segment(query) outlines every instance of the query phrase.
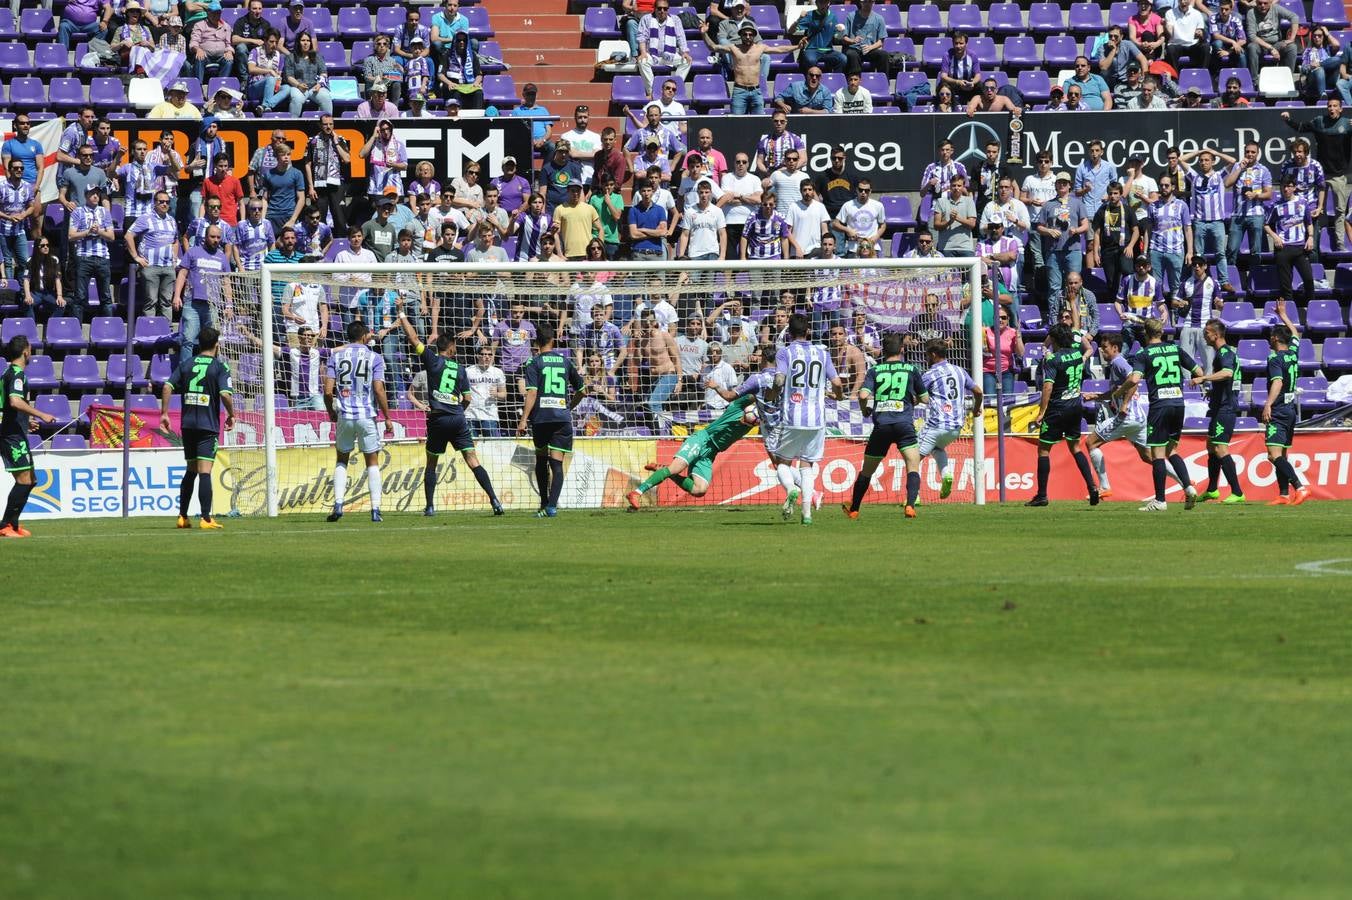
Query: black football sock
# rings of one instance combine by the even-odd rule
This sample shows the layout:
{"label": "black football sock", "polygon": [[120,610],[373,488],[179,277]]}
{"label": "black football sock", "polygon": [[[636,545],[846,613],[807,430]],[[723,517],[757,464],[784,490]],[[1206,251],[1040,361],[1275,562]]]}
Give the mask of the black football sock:
{"label": "black football sock", "polygon": [[1289,492],[1289,483],[1282,462],[1282,458],[1278,457],[1272,463],[1281,496],[1287,496]]}
{"label": "black football sock", "polygon": [[1049,456],[1039,456],[1037,464],[1037,498],[1046,498],[1047,494],[1047,484],[1049,477],[1051,468],[1050,457]]}
{"label": "black football sock", "polygon": [[1233,456],[1227,455],[1219,460],[1219,464],[1230,487],[1233,495],[1242,497],[1244,496],[1242,487],[1236,467]]}
{"label": "black football sock", "polygon": [[210,519],[212,515],[213,489],[213,482],[209,473],[202,473],[197,484],[201,518]]}
{"label": "black football sock", "polygon": [[31,484],[21,484],[16,482],[12,487],[5,510],[4,523],[13,526],[16,530],[19,525],[20,517],[30,495],[35,486]]}
{"label": "black football sock", "polygon": [[535,471],[537,486],[540,496],[541,507],[547,506],[550,493],[550,474],[551,470],[547,456],[536,456]]}
{"label": "black football sock", "polygon": [[493,504],[498,504],[498,499],[494,491],[491,481],[485,468],[481,465],[472,470],[477,482]]}
{"label": "black football sock", "polygon": [[856,479],[853,488],[851,503],[850,507],[851,511],[858,511],[867,492],[869,487],[870,478],[861,474]]}
{"label": "black football sock", "polygon": [[1208,479],[1206,487],[1206,493],[1212,493],[1218,490],[1220,476],[1222,468],[1222,463],[1220,458],[1213,454],[1208,454]]}
{"label": "black football sock", "polygon": [[1280,467],[1279,471],[1283,474],[1286,482],[1291,488],[1298,489],[1302,488],[1302,482],[1287,457],[1284,456],[1279,458],[1276,464]]}
{"label": "black football sock", "polygon": [[907,498],[906,505],[913,507],[918,499],[921,481],[919,472],[908,472],[906,482]]}
{"label": "black football sock", "polygon": [[1176,453],[1167,458],[1180,483],[1185,489],[1191,486],[1191,481],[1186,464],[1181,456]]}
{"label": "black football sock", "polygon": [[550,486],[548,507],[557,508],[561,493],[564,474],[563,461],[550,458],[548,462],[551,481]]}
{"label": "black football sock", "polygon": [[197,472],[191,469],[185,472],[181,481],[179,505],[179,514],[182,518],[187,516],[190,502],[194,489],[195,483],[197,476]]}
{"label": "black football sock", "polygon": [[1092,471],[1087,455],[1082,451],[1077,451],[1072,455],[1089,491],[1093,491],[1097,490]]}
{"label": "black football sock", "polygon": [[1155,492],[1155,500],[1159,502],[1165,502],[1165,488],[1167,476],[1167,465],[1165,459],[1152,459],[1152,469],[1153,481]]}
{"label": "black football sock", "polygon": [[437,463],[433,462],[426,465],[424,473],[424,484],[425,506],[430,508],[433,507],[437,474]]}

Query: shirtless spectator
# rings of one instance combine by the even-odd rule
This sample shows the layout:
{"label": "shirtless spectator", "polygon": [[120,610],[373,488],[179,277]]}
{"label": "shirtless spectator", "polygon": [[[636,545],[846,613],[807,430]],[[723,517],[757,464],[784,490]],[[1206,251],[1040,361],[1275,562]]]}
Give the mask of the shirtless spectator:
{"label": "shirtless spectator", "polygon": [[682,372],[678,347],[674,336],[665,329],[658,327],[653,311],[649,309],[642,312],[637,327],[636,343],[642,356],[647,362],[652,385],[646,405],[654,417],[659,419],[664,414],[665,404],[679,389]]}
{"label": "shirtless spectator", "polygon": [[750,114],[757,115],[764,113],[764,98],[761,91],[763,73],[762,58],[767,58],[769,48],[758,40],[758,33],[752,25],[744,24],[739,31],[740,44],[717,44],[709,37],[707,20],[701,27],[701,34],[708,48],[725,55],[732,73],[731,114],[736,115]]}
{"label": "shirtless spectator", "polygon": [[1020,115],[1021,110],[1010,98],[998,92],[998,83],[992,78],[988,78],[982,84],[981,90],[967,103],[966,110],[968,117],[974,116],[977,112],[1008,112]]}
{"label": "shirtless spectator", "polygon": [[864,352],[859,347],[848,343],[846,328],[840,324],[833,324],[828,333],[828,348],[834,365],[844,384],[847,397],[856,398],[868,367]]}

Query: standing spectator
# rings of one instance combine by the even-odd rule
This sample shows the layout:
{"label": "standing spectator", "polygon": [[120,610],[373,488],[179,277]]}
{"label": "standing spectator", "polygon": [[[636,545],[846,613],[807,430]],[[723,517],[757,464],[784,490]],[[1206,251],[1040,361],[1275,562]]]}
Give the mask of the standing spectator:
{"label": "standing spectator", "polygon": [[730,171],[724,154],[713,146],[714,136],[712,131],[708,128],[702,128],[697,132],[696,147],[689,152],[699,154],[706,162],[715,183],[721,183],[723,175]]}
{"label": "standing spectator", "polygon": [[604,179],[608,178],[617,185],[624,185],[628,180],[630,175],[629,162],[624,152],[618,145],[617,133],[613,127],[606,127],[601,134],[602,149],[598,150],[593,159],[593,174],[592,185],[595,186]]}
{"label": "standing spectator", "polygon": [[716,411],[724,410],[729,403],[721,396],[720,391],[732,391],[742,379],[731,364],[723,358],[723,345],[717,341],[708,344],[708,361],[700,375],[700,382],[704,387],[704,403],[706,408]]}
{"label": "standing spectator", "polygon": [[1102,268],[1105,282],[1111,291],[1115,291],[1123,273],[1128,267],[1128,261],[1136,255],[1141,232],[1136,216],[1123,202],[1123,189],[1121,184],[1109,184],[1107,199],[1092,218],[1089,246],[1089,254],[1086,264],[1088,268]]}
{"label": "standing spectator", "polygon": [[[1029,209],[1031,223],[1038,222],[1043,205],[1056,196],[1055,176],[1051,168],[1052,159],[1048,151],[1040,151],[1036,159],[1036,172],[1025,177],[1021,187],[1020,198]],[[1045,265],[1042,253],[1042,241],[1037,233],[1030,232],[1028,244],[1034,273]]]}
{"label": "standing spectator", "polygon": [[1272,243],[1278,275],[1279,297],[1283,301],[1294,299],[1292,271],[1297,270],[1301,276],[1303,292],[1302,306],[1307,308],[1314,298],[1314,281],[1309,257],[1314,248],[1313,209],[1298,193],[1299,186],[1295,178],[1288,176],[1281,181],[1282,200],[1271,207],[1266,217],[1265,230]]}
{"label": "standing spectator", "polygon": [[512,227],[512,234],[517,238],[516,251],[516,261],[520,262],[537,260],[540,256],[540,246],[541,238],[553,229],[552,219],[545,210],[544,196],[538,194],[531,194],[526,207],[517,217]]}
{"label": "standing spectator", "polygon": [[1206,344],[1203,333],[1207,321],[1217,314],[1222,305],[1215,281],[1208,273],[1208,261],[1200,255],[1191,258],[1189,274],[1173,292],[1176,324],[1178,328],[1180,348],[1201,365],[1205,359],[1205,369],[1211,369],[1215,351]]}
{"label": "standing spectator", "polygon": [[1208,68],[1210,47],[1209,24],[1207,14],[1193,6],[1193,0],[1175,0],[1175,6],[1166,13],[1164,23],[1167,39],[1165,54],[1166,59],[1175,70],[1182,69],[1185,58],[1191,67]]}
{"label": "standing spectator", "polygon": [[402,97],[404,69],[400,60],[390,52],[391,40],[388,36],[380,35],[375,38],[372,54],[364,58],[361,63],[361,74],[367,98],[373,105],[377,102],[371,95],[377,85],[384,85],[387,99],[397,106]]}
{"label": "standing spectator", "polygon": [[34,190],[34,186],[23,179],[23,162],[17,158],[9,158],[6,167],[8,178],[0,183],[0,239],[2,243],[6,278],[12,278],[21,283],[25,283],[29,259],[29,233],[32,222],[40,215],[41,203]]}
{"label": "standing spectator", "polygon": [[702,28],[704,42],[712,50],[721,54],[725,73],[731,82],[731,113],[735,115],[751,114],[758,115],[764,111],[764,99],[760,85],[768,75],[770,60],[770,49],[759,40],[758,32],[753,24],[747,23],[741,25],[738,32],[738,44],[727,40],[715,42],[707,35],[707,22]]}
{"label": "standing spectator", "polygon": [[160,132],[157,144],[147,155],[147,159],[154,169],[156,176],[155,189],[169,192],[171,213],[177,218],[177,207],[179,178],[185,167],[185,161],[174,145],[175,137],[174,132],[167,130]]}
{"label": "standing spectator", "polygon": [[544,162],[539,171],[539,184],[542,189],[547,211],[551,213],[567,199],[567,189],[569,184],[575,182],[580,184],[584,182],[581,164],[569,158],[570,146],[566,140],[561,140],[555,144],[553,158]]}
{"label": "standing spectator", "polygon": [[1233,190],[1233,209],[1229,227],[1227,250],[1227,270],[1238,266],[1238,257],[1244,238],[1248,237],[1249,253],[1256,257],[1261,252],[1264,222],[1266,215],[1266,202],[1273,197],[1271,172],[1259,160],[1260,148],[1256,141],[1245,143],[1243,161],[1237,161],[1216,150],[1218,156],[1230,164],[1225,176],[1225,186]]}
{"label": "standing spectator", "polygon": [[58,178],[60,201],[65,208],[68,216],[73,213],[87,193],[89,186],[100,188],[100,198],[107,195],[108,178],[102,170],[93,166],[94,150],[92,146],[86,145],[79,148],[76,153],[76,165],[67,168]]}
{"label": "standing spectator", "polygon": [[[191,30],[188,46],[196,77],[201,84],[206,84],[208,73],[233,74],[243,84],[244,79],[234,72],[236,64],[236,52],[232,43],[233,32],[230,25],[223,20],[221,3],[217,0],[210,0],[206,7],[207,13],[205,19],[197,22]],[[247,62],[247,50],[238,58]]]}
{"label": "standing spectator", "polygon": [[827,333],[828,347],[832,361],[844,384],[847,399],[856,399],[868,368],[868,362],[862,350],[848,342],[846,328],[840,322],[832,322]]}
{"label": "standing spectator", "polygon": [[[1018,285],[1017,270],[1017,262],[1022,257],[1023,248],[1018,239],[1004,233],[1004,224],[1000,219],[994,219],[986,224],[983,235],[977,246],[977,254],[989,269],[997,269],[1003,284],[1011,286],[1012,292],[1017,295],[1017,291],[1013,290]],[[1014,311],[1017,313],[1017,302]]]}
{"label": "standing spectator", "polygon": [[625,357],[625,340],[620,328],[607,319],[608,309],[602,304],[592,305],[590,320],[578,336],[577,347],[578,358],[593,354],[601,355],[606,372],[613,376]]}
{"label": "standing spectator", "polygon": [[665,258],[665,239],[668,233],[668,220],[666,210],[654,202],[655,185],[649,180],[640,185],[638,202],[630,207],[628,219],[629,237],[634,260],[651,261]]}
{"label": "standing spectator", "polygon": [[620,229],[624,215],[625,203],[614,178],[607,172],[599,176],[600,183],[597,190],[593,192],[588,202],[597,212],[601,227],[601,240],[605,259],[612,260],[617,258],[620,247]]}
{"label": "standing spectator", "polygon": [[594,206],[582,202],[582,185],[578,182],[571,182],[567,189],[567,201],[554,209],[554,217],[559,226],[559,234],[563,254],[571,261],[584,259],[586,255],[586,246],[593,237],[600,237],[601,225],[599,214]]}
{"label": "standing spectator", "polygon": [[100,307],[105,314],[112,315],[113,303],[111,286],[110,247],[115,235],[110,211],[102,204],[103,187],[101,183],[90,183],[85,188],[85,203],[75,208],[69,216],[68,239],[74,244],[75,280],[72,302],[67,313],[84,321],[88,302],[88,285],[91,278],[95,279]]}
{"label": "standing spectator", "polygon": [[[712,203],[712,183],[703,179],[697,187],[698,201],[695,205],[687,207],[684,213],[685,228],[680,237],[677,250],[677,258],[696,260],[726,259],[727,255],[727,239],[725,218],[722,210]],[[695,273],[695,281],[706,281],[710,273]]]}
{"label": "standing spectator", "polygon": [[126,222],[132,222],[142,215],[153,210],[155,191],[155,170],[148,160],[148,148],[145,141],[138,139],[133,142],[131,159],[116,170],[115,176],[121,187]]}
{"label": "standing spectator", "polygon": [[577,164],[581,180],[584,185],[589,185],[593,177],[593,161],[597,152],[602,146],[601,135],[588,127],[590,114],[588,105],[580,105],[575,107],[573,128],[562,134],[559,143],[564,144],[568,154],[568,158]]}
{"label": "standing spectator", "polygon": [[789,216],[795,243],[802,258],[810,258],[818,255],[832,220],[823,203],[817,199],[813,182],[806,180],[800,185],[801,199],[792,205]]}
{"label": "standing spectator", "polygon": [[261,199],[250,199],[246,205],[246,218],[235,227],[235,245],[240,268],[246,271],[256,271],[260,269],[265,255],[275,242],[277,237],[272,225],[263,216],[264,209]]}
{"label": "standing spectator", "polygon": [[86,106],[80,109],[76,120],[64,129],[59,138],[56,156],[58,164],[57,177],[59,182],[67,167],[77,164],[77,150],[83,146],[92,144],[91,131],[95,123],[95,112],[92,107]]}
{"label": "standing spectator", "polygon": [[197,338],[203,327],[212,324],[211,300],[221,288],[222,278],[233,269],[230,259],[221,247],[221,231],[213,225],[206,231],[203,243],[190,249],[179,261],[174,290],[173,308],[181,311],[179,362],[180,367],[195,355]]}
{"label": "standing spectator", "polygon": [[[837,145],[830,150],[830,166],[815,177],[814,184],[817,195],[821,198],[833,222],[839,215],[841,208],[855,197],[858,175],[848,163],[847,152],[843,146]],[[837,233],[838,241],[843,244],[844,238],[843,233]]]}
{"label": "standing spectator", "polygon": [[683,376],[679,354],[674,336],[665,328],[657,324],[653,309],[644,309],[640,315],[636,340],[638,351],[648,363],[648,370],[653,381],[645,406],[660,424],[665,413],[665,406],[670,397],[679,392],[681,380]]}
{"label": "standing spectator", "polygon": [[236,239],[234,226],[224,220],[221,214],[222,204],[218,198],[208,198],[204,204],[203,214],[192,221],[182,236],[180,258],[191,246],[200,246],[204,241],[207,228],[214,226],[220,228],[222,235],[222,246],[226,248],[226,252],[238,261],[238,256],[234,249]]}
{"label": "standing spectator", "polygon": [[979,226],[983,233],[990,222],[999,221],[1003,224],[1003,234],[1019,241],[1021,247],[1027,247],[1031,220],[1028,208],[1015,194],[1013,177],[1006,176],[999,179],[995,197],[982,209]]}
{"label": "standing spectator", "polygon": [[60,260],[53,254],[51,240],[39,233],[27,269],[27,276],[21,283],[23,287],[23,315],[46,322],[51,315],[64,314],[66,303],[63,293]]}
{"label": "standing spectator", "polygon": [[874,0],[860,0],[857,9],[848,16],[845,31],[841,41],[846,59],[845,70],[848,74],[861,72],[864,61],[870,63],[875,71],[889,72],[889,54],[882,48],[886,35],[886,26],[882,18],[874,9]]}
{"label": "standing spectator", "polygon": [[951,37],[952,45],[944,54],[939,70],[938,83],[949,87],[953,92],[956,101],[965,103],[975,95],[982,80],[979,62],[973,55],[967,52],[968,36],[962,32],[954,32]]}
{"label": "standing spectator", "polygon": [[793,206],[801,199],[801,188],[804,183],[811,183],[808,173],[798,168],[802,151],[790,150],[785,156],[784,167],[771,172],[769,176],[762,181],[762,189],[771,192],[778,198],[777,213],[788,222],[791,218]]}
{"label": "standing spectator", "polygon": [[373,200],[383,195],[387,188],[394,187],[396,195],[403,195],[404,176],[408,168],[408,155],[404,142],[395,135],[392,122],[387,119],[379,122],[374,132],[359,152],[360,157],[368,161],[370,172],[368,177],[367,196]]}
{"label": "standing spectator", "polygon": [[226,153],[224,141],[220,136],[218,120],[213,116],[207,116],[202,119],[199,135],[194,141],[186,165],[189,175],[191,189],[189,193],[189,217],[195,217],[199,214],[202,201],[202,187],[204,180],[209,179],[215,171],[215,160]]}
{"label": "standing spectator", "polygon": [[1138,72],[1148,67],[1148,60],[1138,47],[1130,40],[1125,39],[1122,26],[1113,23],[1108,29],[1107,38],[1100,46],[1096,54],[1098,73],[1105,81],[1116,99],[1119,86],[1126,82],[1128,68],[1135,63]]}
{"label": "standing spectator", "polygon": [[[1208,147],[1193,151],[1179,156],[1180,164],[1183,168],[1188,191],[1193,228],[1194,246],[1198,255],[1204,256],[1210,264],[1223,263],[1225,257],[1226,235],[1225,197],[1224,175],[1215,169],[1216,153]],[[1190,163],[1194,157],[1198,160],[1198,167],[1194,169]],[[1229,283],[1228,273],[1224,273],[1224,281]]]}
{"label": "standing spectator", "polygon": [[14,119],[14,136],[6,139],[0,147],[0,163],[8,173],[10,161],[17,159],[23,164],[23,180],[30,185],[39,184],[45,167],[45,151],[41,144],[30,136],[31,120],[27,113],[19,112]]}
{"label": "standing spectator", "polygon": [[[862,246],[875,248],[886,228],[885,211],[880,201],[872,198],[871,180],[859,179],[856,184],[855,197],[842,206],[834,221],[834,229],[846,238],[844,248],[847,256],[857,256]],[[973,221],[971,227],[975,227],[975,212],[973,207],[972,215]],[[972,202],[967,196],[968,206]]]}
{"label": "standing spectator", "polygon": [[[1258,81],[1260,69],[1267,55],[1275,55],[1283,66],[1295,72],[1298,50],[1295,38],[1299,25],[1299,17],[1273,0],[1258,0],[1245,13],[1245,54],[1250,74],[1254,82]],[[1282,37],[1285,30],[1287,37]]]}
{"label": "standing spectator", "polygon": [[499,203],[509,216],[514,216],[522,209],[531,190],[529,181],[518,173],[516,157],[508,155],[502,159],[502,174],[489,180],[490,187],[498,189]]}
{"label": "standing spectator", "polygon": [[873,110],[873,101],[870,92],[863,88],[861,74],[857,72],[852,72],[847,75],[846,85],[838,90],[834,96],[834,108],[842,114],[870,115]]}
{"label": "standing spectator", "polygon": [[702,381],[693,377],[704,370],[709,351],[710,343],[703,337],[704,323],[701,317],[693,316],[687,320],[684,332],[675,337],[677,351],[680,358],[682,372],[692,375],[693,388],[698,389]]}
{"label": "standing spectator", "polygon": [[673,76],[684,83],[694,62],[689,51],[681,21],[669,14],[670,0],[656,0],[651,14],[643,16],[639,23],[638,60],[638,69],[644,83],[646,96],[651,99],[653,95],[653,64],[671,67]]}
{"label": "standing spectator", "polygon": [[754,215],[760,203],[762,188],[762,180],[748,172],[750,160],[745,152],[739,152],[734,155],[733,170],[723,176],[721,186],[723,194],[718,203],[724,212],[729,251],[740,259],[741,237],[747,219]]}
{"label": "standing spectator", "polygon": [[294,226],[304,206],[305,200],[305,179],[299,168],[292,164],[289,152],[279,155],[277,166],[263,173],[261,194],[267,202],[267,218],[279,235],[285,227]]}
{"label": "standing spectator", "polygon": [[298,51],[300,35],[308,35],[313,46],[317,46],[317,37],[314,24],[306,14],[304,0],[290,0],[288,7],[288,14],[280,26],[281,46],[284,53],[293,54]]}
{"label": "standing spectator", "polygon": [[[513,300],[508,317],[497,322],[491,333],[490,350],[507,379],[510,397],[514,405],[519,404],[523,391],[519,390],[518,373],[531,356],[532,346],[537,338],[537,328],[526,316],[526,306],[521,300]],[[604,317],[604,307],[597,307],[601,312]]]}
{"label": "standing spectator", "polygon": [[549,120],[550,113],[547,108],[537,103],[538,87],[533,83],[526,83],[522,89],[522,102],[511,110],[510,115],[514,117],[525,117],[531,119],[533,152],[539,156],[546,156],[552,124]]}
{"label": "standing spectator", "polygon": [[118,168],[122,162],[125,152],[121,144],[112,134],[112,125],[108,119],[101,117],[96,120],[95,129],[90,142],[95,151],[94,165],[102,169],[110,180],[114,179]]}
{"label": "standing spectator", "polygon": [[823,114],[836,112],[832,93],[821,85],[822,72],[821,67],[815,65],[807,69],[804,81],[791,81],[776,95],[775,106],[784,113],[807,114]]}
{"label": "standing spectator", "polygon": [[1151,265],[1155,274],[1164,278],[1168,290],[1176,291],[1182,280],[1185,260],[1193,255],[1193,239],[1191,227],[1191,214],[1187,204],[1174,194],[1174,179],[1166,178],[1160,184],[1159,200],[1150,205],[1150,229],[1148,242]]}
{"label": "standing spectator", "polygon": [[1147,318],[1157,317],[1164,321],[1168,321],[1168,311],[1160,281],[1152,272],[1148,257],[1142,255],[1135,257],[1133,271],[1124,277],[1117,289],[1115,297],[1115,307],[1123,322],[1122,331],[1126,347],[1134,341],[1143,342],[1145,337],[1144,322]]}
{"label": "standing spectator", "polygon": [[289,113],[294,118],[299,118],[306,104],[311,103],[325,114],[332,115],[333,106],[329,89],[326,63],[316,50],[316,41],[310,33],[302,32],[296,39],[295,47],[285,62],[285,78],[289,91]]}
{"label": "standing spectator", "polygon": [[[341,287],[336,294],[336,300],[341,314],[345,310],[350,320],[360,314],[359,309],[362,294],[370,290],[371,275],[363,272],[350,275],[337,276],[337,280],[356,282],[356,287]],[[340,264],[353,263],[368,266],[379,261],[373,253],[363,245],[363,233],[360,227],[353,225],[348,228],[348,248],[339,251],[335,257],[335,262]]]}
{"label": "standing spectator", "polygon": [[1073,183],[1076,196],[1080,199],[1086,216],[1092,216],[1104,200],[1108,185],[1119,180],[1116,167],[1104,159],[1104,143],[1100,140],[1093,140],[1090,144],[1089,158],[1083,161],[1077,166]]}
{"label": "standing spectator", "polygon": [[988,140],[984,146],[984,156],[977,168],[972,180],[974,191],[974,201],[979,211],[984,211],[987,205],[997,196],[999,182],[1010,174],[1000,159],[1002,144],[996,140]]}
{"label": "standing spectator", "polygon": [[1151,0],[1138,0],[1138,9],[1128,20],[1128,33],[1131,41],[1150,59],[1162,59],[1167,36],[1165,30],[1163,20],[1154,10]]}
{"label": "standing spectator", "polygon": [[945,256],[971,256],[975,249],[973,231],[978,223],[974,202],[966,187],[966,177],[955,173],[950,180],[948,190],[934,201],[930,225],[937,235],[936,248]]}
{"label": "standing spectator", "polygon": [[814,8],[800,16],[789,30],[789,37],[796,42],[799,49],[799,66],[805,70],[814,65],[828,71],[839,71],[844,69],[847,61],[845,54],[833,48],[837,33],[837,21],[829,5],[829,0],[815,0]]}
{"label": "standing spectator", "polygon": [[[997,394],[1007,396],[1015,394],[1015,367],[1021,368],[1024,354],[1024,347],[1019,330],[1008,309],[1002,306],[997,315],[998,328],[983,327],[986,351],[983,355],[983,393],[988,397],[994,398]],[[998,352],[1000,377],[997,385],[996,372],[996,356]]]}
{"label": "standing spectator", "polygon": [[[247,66],[253,51],[264,46],[267,33],[272,30],[272,26],[263,16],[263,0],[249,0],[246,15],[238,19],[233,26],[231,39],[235,69],[235,77],[243,84],[249,80]],[[280,78],[280,65],[278,71]]]}
{"label": "standing spectator", "polygon": [[787,221],[776,211],[777,199],[772,190],[762,190],[760,206],[756,214],[745,222],[741,238],[740,258],[750,260],[786,259],[791,257],[790,249],[792,240],[791,229]]}
{"label": "standing spectator", "polygon": [[493,349],[487,345],[478,350],[475,363],[468,366],[466,370],[470,386],[470,404],[465,411],[465,416],[474,437],[493,438],[500,436],[498,404],[507,400],[506,376],[503,370],[493,364]]}
{"label": "standing spectator", "polygon": [[1092,71],[1088,58],[1084,56],[1077,56],[1074,65],[1074,74],[1063,83],[1068,95],[1073,88],[1079,88],[1085,108],[1095,110],[1111,110],[1113,106],[1113,97],[1106,81],[1099,75]]}
{"label": "standing spectator", "polygon": [[1234,0],[1220,0],[1216,14],[1211,17],[1209,24],[1209,33],[1212,41],[1210,61],[1210,68],[1214,77],[1221,69],[1246,65],[1245,46],[1247,42],[1244,17],[1234,12]]}
{"label": "standing spectator", "polygon": [[1079,272],[1082,268],[1081,236],[1089,231],[1089,220],[1080,199],[1070,195],[1071,179],[1068,173],[1061,172],[1056,175],[1056,196],[1042,206],[1036,229],[1042,240],[1042,256],[1048,271],[1048,292],[1053,295],[1061,291],[1064,275],[1072,271]]}
{"label": "standing spectator", "polygon": [[364,245],[375,255],[377,260],[383,262],[396,247],[399,230],[391,221],[398,198],[394,190],[389,190],[378,200],[376,216],[361,227]]}
{"label": "standing spectator", "polygon": [[455,230],[455,237],[457,242],[470,237],[471,223],[462,211],[454,206],[455,189],[453,185],[446,185],[438,196],[438,205],[429,212],[429,224],[435,235],[441,235],[445,225],[450,224]]}
{"label": "standing spectator", "polygon": [[442,9],[433,15],[431,23],[431,41],[439,63],[444,63],[455,35],[460,32],[467,32],[469,28],[468,18],[459,11],[459,0],[445,0]]}
{"label": "standing spectator", "polygon": [[965,181],[968,173],[964,164],[954,159],[954,144],[947,138],[938,144],[939,159],[927,165],[921,176],[920,185],[921,196],[927,195],[936,198],[947,189],[955,175],[961,175]]}
{"label": "standing spectator", "polygon": [[346,174],[351,161],[350,148],[347,140],[336,133],[332,113],[325,113],[320,116],[320,131],[308,140],[303,162],[307,185],[307,204],[317,207],[321,215],[331,216],[335,228],[340,234],[345,230],[347,221],[344,201],[346,189]]}
{"label": "standing spectator", "polygon": [[765,175],[783,165],[785,156],[791,151],[804,152],[806,147],[804,140],[798,135],[787,130],[787,115],[781,110],[776,110],[771,117],[771,131],[759,138],[751,169],[754,174]]}
{"label": "standing spectator", "polygon": [[[406,6],[405,11],[405,21],[390,33],[392,40],[392,51],[401,58],[407,60],[415,56],[412,46],[414,39],[421,39],[425,48],[431,48],[431,29],[421,23],[421,14],[418,8],[414,6]],[[303,0],[293,0],[297,3],[303,3]]]}
{"label": "standing spectator", "polygon": [[658,104],[651,104],[645,110],[645,123],[635,130],[626,145],[626,149],[630,154],[630,165],[638,169],[641,152],[651,143],[656,143],[660,152],[660,158],[670,163],[686,149],[678,131],[662,121],[663,112]]}
{"label": "standing spectator", "polygon": [[[307,205],[302,221],[296,226],[297,240],[297,247],[306,261],[317,261],[325,257],[331,245],[333,229],[322,220],[320,210],[316,207]],[[417,259],[422,260],[421,253]]]}
{"label": "standing spectator", "polygon": [[[1340,252],[1346,248],[1344,217],[1349,197],[1349,168],[1352,164],[1352,120],[1344,116],[1344,99],[1331,98],[1327,101],[1326,114],[1301,123],[1294,122],[1287,111],[1282,113],[1283,122],[1298,132],[1310,135],[1315,143],[1317,155],[1322,166],[1328,189],[1333,194],[1335,209],[1333,244]],[[1322,211],[1325,207],[1319,206],[1317,212]]]}
{"label": "standing spectator", "polygon": [[153,210],[140,215],[127,230],[124,239],[130,257],[140,266],[142,296],[140,315],[170,316],[173,306],[175,271],[178,262],[177,243],[177,223],[169,212],[170,199],[166,191],[159,191],[153,195]]}
{"label": "standing spectator", "polygon": [[[267,251],[263,261],[269,264],[297,264],[303,261],[303,254],[299,251],[296,230],[288,224],[278,233],[276,245]],[[280,278],[273,281],[272,297],[273,334],[280,335],[296,330],[287,319],[288,303],[298,303],[294,294],[288,295],[285,279]],[[327,333],[328,310],[323,287],[315,284],[310,292],[308,300],[299,301],[299,305],[313,304],[314,316],[323,315],[322,320],[307,320],[306,324],[323,334]]]}

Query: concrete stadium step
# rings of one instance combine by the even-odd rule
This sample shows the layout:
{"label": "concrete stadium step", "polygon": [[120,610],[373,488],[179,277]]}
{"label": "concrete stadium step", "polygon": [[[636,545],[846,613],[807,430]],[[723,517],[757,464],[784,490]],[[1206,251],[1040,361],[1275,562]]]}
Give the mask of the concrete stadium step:
{"label": "concrete stadium step", "polygon": [[595,51],[587,49],[572,49],[540,48],[525,45],[520,41],[513,40],[510,47],[503,45],[505,61],[512,65],[514,77],[518,68],[547,67],[554,71],[558,71],[572,79],[574,72],[581,71],[589,74],[594,71]]}

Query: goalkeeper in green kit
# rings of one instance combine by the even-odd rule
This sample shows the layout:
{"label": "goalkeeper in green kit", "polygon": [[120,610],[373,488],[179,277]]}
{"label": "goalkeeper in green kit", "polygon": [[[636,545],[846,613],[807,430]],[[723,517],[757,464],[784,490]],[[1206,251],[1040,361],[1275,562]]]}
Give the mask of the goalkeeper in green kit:
{"label": "goalkeeper in green kit", "polygon": [[650,462],[646,467],[652,474],[625,497],[631,510],[639,510],[642,495],[668,479],[672,479],[685,491],[695,497],[703,496],[709,488],[715,457],[746,435],[758,423],[747,411],[755,401],[754,391],[758,388],[749,381],[742,389],[751,389],[734,399],[720,416],[703,429],[687,437],[670,462],[665,467]]}

